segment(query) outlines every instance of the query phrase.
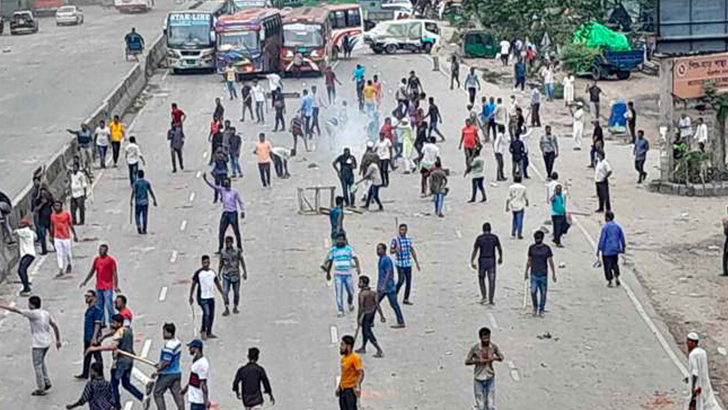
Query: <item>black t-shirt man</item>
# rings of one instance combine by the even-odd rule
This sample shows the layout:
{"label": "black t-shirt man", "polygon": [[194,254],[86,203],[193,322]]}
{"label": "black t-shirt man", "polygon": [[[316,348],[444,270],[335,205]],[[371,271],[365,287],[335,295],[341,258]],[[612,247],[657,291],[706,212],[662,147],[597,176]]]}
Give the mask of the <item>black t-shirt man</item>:
{"label": "black t-shirt man", "polygon": [[347,180],[354,180],[354,171],[357,167],[356,158],[352,155],[341,154],[336,159],[334,163],[338,165],[340,172],[341,177]]}
{"label": "black t-shirt man", "polygon": [[490,266],[495,265],[496,251],[497,247],[499,250],[499,254],[501,254],[501,245],[498,236],[489,232],[481,234],[477,237],[474,246],[474,250],[477,250],[478,254],[478,264]]}
{"label": "black t-shirt man", "polygon": [[602,91],[596,84],[594,84],[588,88],[588,90],[590,98],[590,102],[599,102],[600,100],[600,95]]}
{"label": "black t-shirt man", "polygon": [[545,277],[548,273],[547,263],[549,258],[554,257],[550,247],[543,243],[539,244],[532,244],[529,248],[528,255],[531,259],[531,275],[535,277]]}

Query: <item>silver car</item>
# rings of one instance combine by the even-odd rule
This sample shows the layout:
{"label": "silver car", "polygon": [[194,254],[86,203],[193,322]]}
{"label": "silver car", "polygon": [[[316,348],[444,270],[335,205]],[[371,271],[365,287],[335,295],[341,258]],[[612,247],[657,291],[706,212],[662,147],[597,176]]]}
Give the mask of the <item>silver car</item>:
{"label": "silver car", "polygon": [[84,16],[82,10],[76,6],[63,6],[57,10],[55,17],[56,25],[74,25],[83,24],[84,20]]}

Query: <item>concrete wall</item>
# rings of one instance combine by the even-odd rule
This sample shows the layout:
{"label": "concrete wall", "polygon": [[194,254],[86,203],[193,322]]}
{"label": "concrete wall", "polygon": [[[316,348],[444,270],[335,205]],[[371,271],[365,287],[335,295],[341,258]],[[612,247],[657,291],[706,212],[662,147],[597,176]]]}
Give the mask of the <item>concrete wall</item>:
{"label": "concrete wall", "polygon": [[[146,86],[149,79],[166,56],[166,44],[163,36],[159,36],[155,41],[144,56],[133,67],[122,81],[104,100],[86,121],[90,128],[94,129],[101,120],[109,120],[115,115],[123,116],[141,93]],[[46,179],[55,198],[65,198],[68,185],[67,167],[72,161],[76,148],[74,138],[69,138],[68,142],[45,163],[46,171]],[[11,226],[17,227],[22,217],[31,215],[30,208],[30,199],[32,188],[31,174],[12,177],[28,178],[29,183],[13,201],[13,210],[10,216]],[[9,274],[14,274],[13,269],[17,262],[18,256],[17,246],[8,246],[0,229],[0,281],[5,280]]]}

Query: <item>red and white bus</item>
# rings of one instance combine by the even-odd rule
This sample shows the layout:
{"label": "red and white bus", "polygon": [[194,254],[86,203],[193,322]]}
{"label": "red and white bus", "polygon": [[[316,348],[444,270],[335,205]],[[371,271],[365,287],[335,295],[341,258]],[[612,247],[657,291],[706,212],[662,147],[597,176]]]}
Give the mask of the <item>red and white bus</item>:
{"label": "red and white bus", "polygon": [[351,49],[359,47],[363,44],[364,22],[362,8],[359,4],[340,4],[336,5],[331,5],[327,6],[329,13],[329,21],[332,31],[333,52],[335,56],[339,53],[344,51],[342,44],[344,37],[349,37]]}
{"label": "red and white bus", "polygon": [[217,34],[217,71],[222,74],[227,66],[233,66],[239,75],[250,75],[274,72],[278,70],[279,66],[280,47],[282,43],[282,24],[281,15],[279,9],[255,8],[250,8],[232,15],[225,15],[220,17],[215,24],[215,30]]}
{"label": "red and white bus", "polygon": [[42,16],[55,15],[55,12],[60,8],[66,5],[66,0],[33,0],[32,3],[33,12],[35,16]]}
{"label": "red and white bus", "polygon": [[330,63],[332,52],[331,32],[328,9],[320,7],[302,7],[284,11],[283,24],[283,42],[280,54],[280,70],[281,74],[293,73],[298,74],[302,72],[322,72],[324,67]]}

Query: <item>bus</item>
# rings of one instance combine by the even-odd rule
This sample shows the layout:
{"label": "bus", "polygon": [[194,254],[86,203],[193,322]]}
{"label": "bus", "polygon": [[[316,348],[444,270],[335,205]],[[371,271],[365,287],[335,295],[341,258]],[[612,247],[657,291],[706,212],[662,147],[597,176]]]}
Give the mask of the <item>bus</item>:
{"label": "bus", "polygon": [[38,16],[44,16],[55,15],[55,12],[61,7],[66,5],[66,0],[34,0],[30,3],[32,3],[33,14],[37,17]]}
{"label": "bus", "polygon": [[[329,64],[332,52],[331,31],[329,20],[329,10],[321,7],[301,7],[285,12],[283,19],[283,43],[280,54],[280,73],[322,72],[324,67]],[[297,60],[301,64],[294,64]]]}
{"label": "bus", "polygon": [[232,65],[240,76],[275,72],[279,67],[279,56],[283,32],[281,15],[279,9],[259,8],[251,8],[229,16],[221,16],[215,24],[215,30],[217,34],[217,71],[222,74],[227,66]]}
{"label": "bus", "polygon": [[235,7],[234,12],[237,12],[252,8],[273,8],[274,6],[272,0],[233,0],[234,6]]}
{"label": "bus", "polygon": [[362,39],[364,31],[364,26],[362,8],[360,4],[339,4],[327,6],[329,12],[329,22],[332,32],[333,53],[336,57],[344,49],[342,44],[344,37],[349,36],[352,49],[359,46],[363,43]]}

